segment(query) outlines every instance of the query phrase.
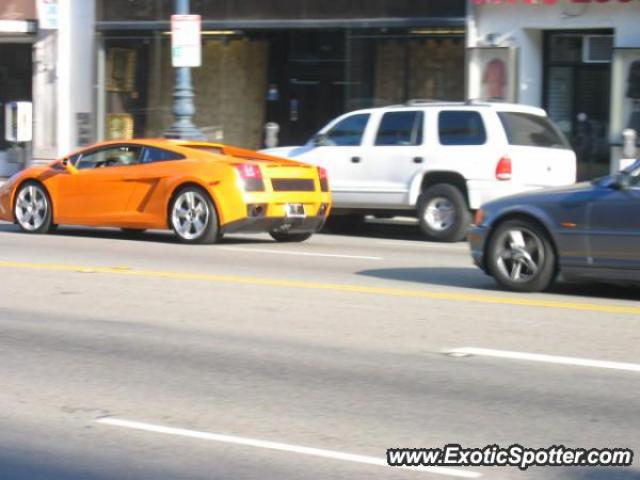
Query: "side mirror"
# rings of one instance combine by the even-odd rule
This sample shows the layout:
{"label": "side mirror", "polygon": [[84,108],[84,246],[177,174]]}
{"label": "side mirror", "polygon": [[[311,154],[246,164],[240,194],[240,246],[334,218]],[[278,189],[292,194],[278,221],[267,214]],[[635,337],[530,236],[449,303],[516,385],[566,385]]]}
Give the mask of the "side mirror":
{"label": "side mirror", "polygon": [[76,174],[77,170],[74,165],[72,165],[68,158],[63,158],[60,162],[60,163],[68,173],[72,174]]}
{"label": "side mirror", "polygon": [[318,147],[323,146],[329,146],[331,145],[331,141],[329,139],[328,135],[325,133],[317,133],[313,138],[312,140],[314,145]]}
{"label": "side mirror", "polygon": [[627,171],[620,171],[614,175],[614,179],[613,186],[620,190],[625,190],[629,188],[631,183],[631,174]]}

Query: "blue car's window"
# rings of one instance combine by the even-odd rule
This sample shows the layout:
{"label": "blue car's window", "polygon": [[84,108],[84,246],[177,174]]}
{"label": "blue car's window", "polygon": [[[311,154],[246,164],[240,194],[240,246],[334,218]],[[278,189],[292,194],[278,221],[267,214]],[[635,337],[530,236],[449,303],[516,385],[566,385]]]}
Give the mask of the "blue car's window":
{"label": "blue car's window", "polygon": [[484,123],[480,114],[476,111],[454,110],[440,112],[438,122],[440,143],[443,145],[482,145],[486,143],[487,139]]}

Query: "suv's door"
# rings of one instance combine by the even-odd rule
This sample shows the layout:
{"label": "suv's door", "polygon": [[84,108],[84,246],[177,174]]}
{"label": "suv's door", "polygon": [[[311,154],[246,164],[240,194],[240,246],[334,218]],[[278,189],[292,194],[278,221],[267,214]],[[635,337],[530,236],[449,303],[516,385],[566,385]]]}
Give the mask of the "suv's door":
{"label": "suv's door", "polygon": [[530,113],[503,111],[499,111],[498,116],[504,129],[508,144],[508,155],[511,159],[512,165],[512,183],[527,187],[561,186],[574,183],[576,179],[576,157],[564,135],[555,127],[547,117]]}
{"label": "suv's door", "polygon": [[340,117],[321,130],[317,141],[312,141],[304,148],[304,152],[292,158],[324,167],[328,174],[334,207],[349,207],[356,206],[362,203],[362,193],[367,191],[362,181],[363,140],[368,129],[370,113],[353,113]]}
{"label": "suv's door", "polygon": [[437,128],[427,128],[427,144],[429,148],[430,155],[427,167],[429,171],[443,171],[459,173],[468,181],[480,181],[495,180],[495,166],[499,158],[495,150],[495,135],[491,134],[492,130],[487,127],[489,113],[488,109],[444,107],[430,109],[426,124],[437,126]]}
{"label": "suv's door", "polygon": [[133,191],[133,184],[125,179],[126,175],[131,173],[139,159],[141,147],[136,145],[117,144],[84,152],[70,159],[76,168],[78,173],[61,175],[58,181],[58,202],[56,206],[56,219],[61,223],[66,223],[88,225],[100,225],[119,222],[126,209],[127,203]]}
{"label": "suv's door", "polygon": [[400,208],[409,206],[409,192],[411,181],[416,173],[424,168],[424,112],[420,110],[404,110],[388,111],[374,115],[370,122],[377,127],[375,134],[365,139],[360,179],[367,195],[362,198],[369,208]]}

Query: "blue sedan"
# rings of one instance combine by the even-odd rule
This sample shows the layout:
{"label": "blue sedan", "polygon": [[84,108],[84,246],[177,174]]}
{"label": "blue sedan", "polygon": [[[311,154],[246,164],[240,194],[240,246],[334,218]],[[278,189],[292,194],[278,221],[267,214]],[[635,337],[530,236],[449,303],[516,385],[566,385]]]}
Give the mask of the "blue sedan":
{"label": "blue sedan", "polygon": [[618,174],[563,188],[536,191],[503,198],[485,205],[476,213],[475,225],[468,236],[475,264],[496,280],[502,286],[511,290],[529,292],[546,290],[560,273],[567,279],[576,278],[628,283],[640,283],[640,160]]}

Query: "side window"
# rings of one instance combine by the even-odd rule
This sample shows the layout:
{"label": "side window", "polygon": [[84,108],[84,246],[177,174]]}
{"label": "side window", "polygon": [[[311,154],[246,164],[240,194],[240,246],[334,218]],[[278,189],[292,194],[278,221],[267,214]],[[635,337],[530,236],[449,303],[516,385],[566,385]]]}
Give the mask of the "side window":
{"label": "side window", "polygon": [[383,115],[378,130],[375,142],[376,146],[413,146],[422,144],[423,120],[423,113],[419,111],[399,111],[397,112],[388,112]]}
{"label": "side window", "polygon": [[141,147],[128,145],[117,145],[91,151],[87,153],[81,154],[75,164],[77,169],[105,168],[105,167],[122,166],[137,164],[140,156]]}
{"label": "side window", "polygon": [[357,146],[361,144],[362,138],[370,116],[369,114],[357,114],[344,118],[332,127],[325,133],[327,140],[330,145],[341,146]]}
{"label": "side window", "polygon": [[145,147],[143,153],[141,163],[150,163],[183,159],[186,158],[182,155],[177,153],[162,149],[153,147]]}
{"label": "side window", "polygon": [[440,143],[443,145],[481,145],[485,144],[487,139],[486,132],[482,118],[478,112],[469,110],[440,111],[438,122]]}
{"label": "side window", "polygon": [[548,118],[531,114],[512,112],[499,112],[498,114],[506,133],[508,140],[511,145],[553,148],[570,149],[568,142],[562,133],[552,124]]}

